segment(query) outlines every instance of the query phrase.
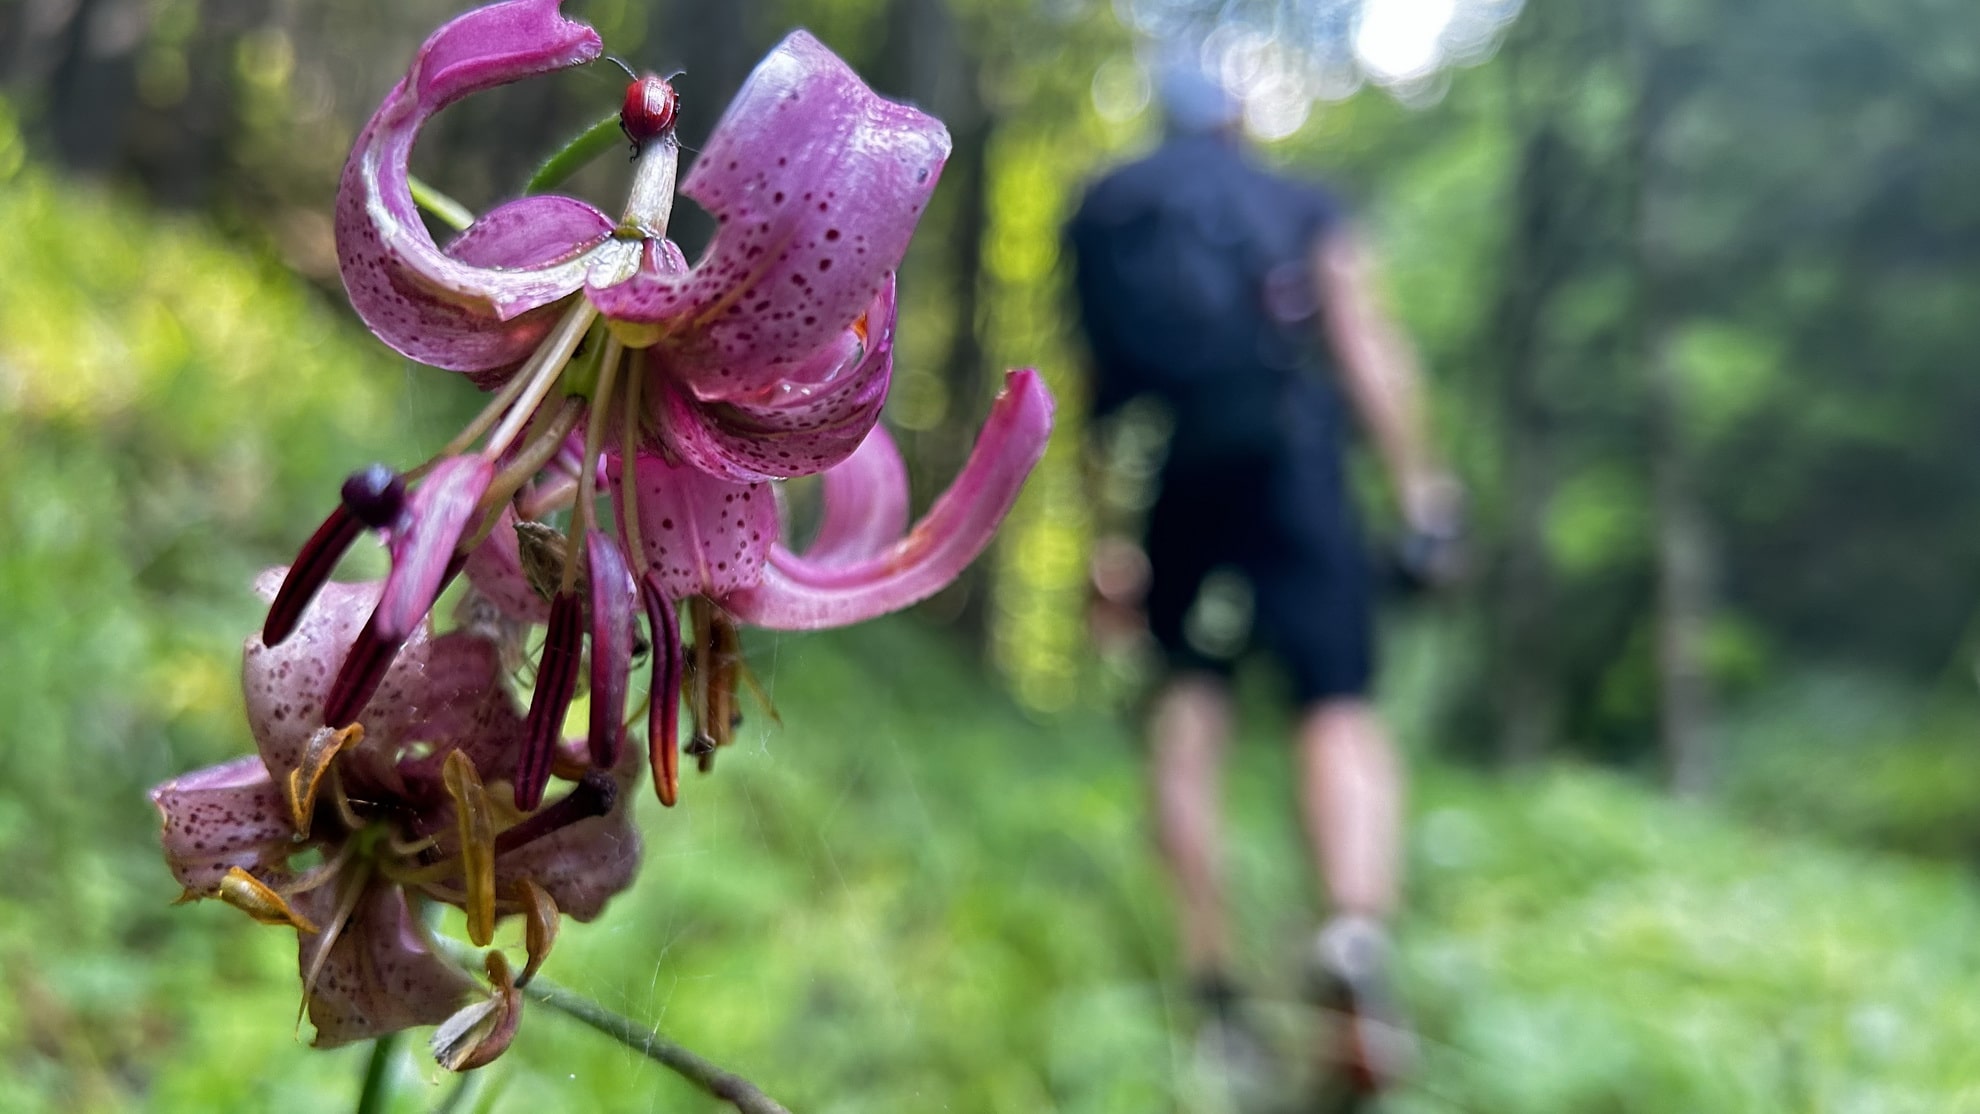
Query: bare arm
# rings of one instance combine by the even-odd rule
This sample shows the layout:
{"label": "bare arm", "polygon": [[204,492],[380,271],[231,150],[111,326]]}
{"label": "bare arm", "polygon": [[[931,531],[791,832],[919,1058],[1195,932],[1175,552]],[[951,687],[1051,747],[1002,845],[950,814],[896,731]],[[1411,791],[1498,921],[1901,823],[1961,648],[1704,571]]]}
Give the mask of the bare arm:
{"label": "bare arm", "polygon": [[1321,305],[1320,328],[1336,359],[1341,385],[1381,459],[1407,526],[1421,533],[1443,535],[1456,531],[1462,493],[1431,447],[1422,398],[1420,370],[1414,350],[1378,296],[1370,256],[1352,232],[1336,232],[1322,237],[1313,250],[1313,271]]}

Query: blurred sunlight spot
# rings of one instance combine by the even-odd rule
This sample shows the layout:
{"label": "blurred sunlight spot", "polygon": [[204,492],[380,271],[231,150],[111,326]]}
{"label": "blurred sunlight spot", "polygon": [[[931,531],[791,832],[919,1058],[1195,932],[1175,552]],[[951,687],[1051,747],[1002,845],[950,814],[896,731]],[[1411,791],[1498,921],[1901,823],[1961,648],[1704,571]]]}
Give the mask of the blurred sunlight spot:
{"label": "blurred sunlight spot", "polygon": [[182,653],[155,663],[147,669],[144,687],[148,695],[145,703],[168,719],[192,713],[220,712],[238,704],[238,673],[230,656],[224,658],[192,653]]}
{"label": "blurred sunlight spot", "polygon": [[250,85],[263,89],[277,89],[287,85],[295,69],[295,53],[293,43],[286,31],[270,28],[252,32],[240,41],[236,54],[236,69],[241,78]]}
{"label": "blurred sunlight spot", "polygon": [[1261,141],[1289,138],[1308,122],[1314,102],[1345,100],[1371,79],[1405,105],[1422,106],[1438,100],[1448,87],[1448,68],[1479,63],[1493,53],[1505,28],[1519,13],[1524,0],[1282,0],[1272,3],[1231,0],[1115,0],[1117,18],[1144,38],[1136,49],[1143,59],[1189,57],[1243,103],[1246,130]]}
{"label": "blurred sunlight spot", "polygon": [[1246,129],[1259,139],[1270,141],[1287,138],[1296,133],[1308,119],[1314,98],[1302,71],[1288,66],[1272,68],[1245,96],[1244,118]]}
{"label": "blurred sunlight spot", "polygon": [[909,368],[898,368],[886,404],[886,413],[895,425],[905,430],[922,431],[933,429],[942,423],[948,412],[950,399],[948,386],[939,373],[924,365]]}
{"label": "blurred sunlight spot", "polygon": [[1129,58],[1116,56],[1101,64],[1096,70],[1091,87],[1091,96],[1096,113],[1103,119],[1113,123],[1124,123],[1139,115],[1148,107],[1151,97],[1150,85],[1142,67]]}
{"label": "blurred sunlight spot", "polygon": [[1372,78],[1384,84],[1398,84],[1417,80],[1429,75],[1445,60],[1441,37],[1455,14],[1455,0],[1368,0],[1362,11],[1354,42],[1355,54]]}

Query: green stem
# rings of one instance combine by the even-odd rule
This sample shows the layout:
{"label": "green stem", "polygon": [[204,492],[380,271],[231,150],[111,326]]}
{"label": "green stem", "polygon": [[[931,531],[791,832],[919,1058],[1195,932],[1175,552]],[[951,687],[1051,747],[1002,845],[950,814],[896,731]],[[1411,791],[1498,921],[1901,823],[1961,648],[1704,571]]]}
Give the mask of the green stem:
{"label": "green stem", "polygon": [[375,1039],[367,1063],[355,1114],[384,1114],[390,1101],[390,1084],[391,1066],[403,1033],[393,1031]]}
{"label": "green stem", "polygon": [[478,1073],[466,1073],[458,1076],[453,1085],[438,1105],[434,1107],[432,1114],[450,1114],[459,1109],[473,1091],[475,1082],[483,1077]]}
{"label": "green stem", "polygon": [[[725,1070],[640,1023],[612,1011],[539,975],[520,989],[525,996],[573,1018],[610,1037],[630,1049],[674,1071],[708,1095],[733,1105],[740,1114],[792,1114],[788,1109],[767,1096],[749,1080]],[[436,937],[434,942],[443,955],[470,972],[479,971],[478,952],[448,937]]]}
{"label": "green stem", "polygon": [[774,1101],[747,1079],[725,1070],[640,1023],[612,1011],[539,975],[522,989],[525,996],[568,1015],[676,1072],[711,1096],[734,1105],[741,1114],[790,1114],[787,1108]]}
{"label": "green stem", "polygon": [[554,190],[579,170],[625,140],[620,129],[620,114],[616,110],[586,129],[549,157],[530,177],[524,188],[525,194],[536,194]]}
{"label": "green stem", "polygon": [[408,175],[408,181],[412,197],[417,205],[456,231],[465,231],[474,221],[474,214],[463,205],[415,176]]}

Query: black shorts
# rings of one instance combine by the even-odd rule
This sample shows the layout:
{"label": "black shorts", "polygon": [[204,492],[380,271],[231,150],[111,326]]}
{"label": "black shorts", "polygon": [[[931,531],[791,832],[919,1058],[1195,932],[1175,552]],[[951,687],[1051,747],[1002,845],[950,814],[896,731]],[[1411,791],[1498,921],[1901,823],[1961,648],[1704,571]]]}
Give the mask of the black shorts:
{"label": "black shorts", "polygon": [[1373,672],[1371,577],[1359,531],[1345,493],[1338,450],[1308,445],[1288,459],[1262,458],[1168,467],[1149,518],[1145,545],[1151,565],[1148,621],[1173,670],[1229,674],[1245,645],[1221,654],[1191,641],[1188,616],[1211,575],[1225,569],[1248,582],[1253,603],[1247,644],[1263,644],[1290,672],[1295,697],[1302,705],[1323,699],[1367,695]]}

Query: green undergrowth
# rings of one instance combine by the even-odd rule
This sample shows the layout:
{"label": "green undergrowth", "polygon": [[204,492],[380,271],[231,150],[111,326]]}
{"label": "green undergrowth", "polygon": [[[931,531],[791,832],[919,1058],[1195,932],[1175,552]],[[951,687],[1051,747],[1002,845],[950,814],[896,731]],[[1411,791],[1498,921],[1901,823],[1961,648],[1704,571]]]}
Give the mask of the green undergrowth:
{"label": "green undergrowth", "polygon": [[[195,226],[159,219],[25,169],[0,183],[0,397],[0,695],[9,723],[0,750],[0,1106],[10,1111],[345,1111],[353,1106],[364,1050],[310,1051],[297,1024],[294,938],[212,903],[174,908],[145,786],[246,750],[234,681],[239,640],[258,620],[245,580],[305,536],[346,470],[376,457],[402,462],[445,435],[438,415],[463,403],[435,374],[407,372],[273,266],[227,249]],[[642,799],[646,874],[594,924],[566,927],[549,974],[733,1067],[806,1114],[894,1111],[1164,1112],[1188,1089],[1190,1017],[1143,814],[1143,768],[1131,731],[1097,711],[1042,722],[1022,715],[948,637],[907,617],[832,635],[753,637],[749,648],[782,720],[755,711],[711,777],[689,776],[676,810]],[[1963,873],[1662,799],[1641,785],[1580,769],[1497,782],[1417,759],[1410,914],[1402,932],[1402,983],[1422,1032],[1421,1071],[1390,1109],[1413,1112],[1943,1111],[1974,1106],[1980,1042],[1980,894]],[[1280,720],[1254,723],[1231,780],[1233,899],[1243,924],[1244,971],[1290,1055],[1310,1042],[1312,1022],[1288,990],[1316,916],[1288,805]],[[533,1008],[510,1055],[481,1074],[461,1110],[717,1111],[665,1072],[564,1018]],[[399,1065],[397,1111],[432,1110],[452,1085],[410,1045]]]}

